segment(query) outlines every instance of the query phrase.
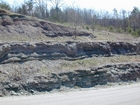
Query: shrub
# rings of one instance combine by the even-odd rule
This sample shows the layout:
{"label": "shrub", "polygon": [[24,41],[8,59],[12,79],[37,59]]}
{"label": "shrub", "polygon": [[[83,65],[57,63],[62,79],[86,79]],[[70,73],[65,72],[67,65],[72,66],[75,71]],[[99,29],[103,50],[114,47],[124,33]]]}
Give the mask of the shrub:
{"label": "shrub", "polygon": [[86,26],[86,29],[89,30],[89,28],[90,27]]}
{"label": "shrub", "polygon": [[137,35],[140,36],[140,29],[137,30]]}
{"label": "shrub", "polygon": [[117,31],[118,33],[122,33],[124,31],[120,28],[118,28]]}
{"label": "shrub", "polygon": [[99,25],[95,26],[97,27],[97,30],[102,30],[102,27]]}
{"label": "shrub", "polygon": [[132,31],[131,34],[135,36],[137,36],[137,33],[134,31]]}
{"label": "shrub", "polygon": [[127,27],[127,31],[128,33],[132,33],[132,31],[133,31],[131,27]]}
{"label": "shrub", "polygon": [[109,32],[110,30],[112,32],[114,29],[111,25],[109,28]]}
{"label": "shrub", "polygon": [[91,25],[92,32],[93,31],[95,30],[95,25]]}

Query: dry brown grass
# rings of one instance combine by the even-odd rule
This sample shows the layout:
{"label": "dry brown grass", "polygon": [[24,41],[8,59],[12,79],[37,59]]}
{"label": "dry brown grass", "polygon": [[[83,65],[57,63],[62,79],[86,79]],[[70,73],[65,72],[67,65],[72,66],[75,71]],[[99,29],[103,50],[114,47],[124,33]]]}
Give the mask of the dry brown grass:
{"label": "dry brown grass", "polygon": [[121,56],[107,57],[94,57],[81,60],[69,61],[67,61],[60,63],[62,70],[65,70],[63,71],[67,70],[82,69],[90,68],[99,66],[109,64],[121,63],[136,62],[140,62],[140,55],[134,56],[127,56],[119,55]]}

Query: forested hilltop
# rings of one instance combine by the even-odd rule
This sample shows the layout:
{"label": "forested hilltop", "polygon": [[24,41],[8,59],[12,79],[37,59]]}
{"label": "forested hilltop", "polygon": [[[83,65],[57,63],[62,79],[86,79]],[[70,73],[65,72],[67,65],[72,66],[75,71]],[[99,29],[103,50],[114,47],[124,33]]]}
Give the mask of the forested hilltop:
{"label": "forested hilltop", "polygon": [[73,25],[76,29],[77,26],[81,26],[86,29],[89,30],[90,28],[94,31],[96,28],[101,29],[107,29],[110,31],[121,33],[125,32],[139,37],[140,35],[140,10],[138,7],[134,7],[132,11],[123,10],[119,11],[115,8],[112,10],[112,14],[107,11],[102,11],[104,10],[98,11],[97,11],[93,9],[82,9],[76,6],[66,6],[64,1],[62,0],[26,0],[24,3],[18,6],[13,6],[8,4],[8,2],[2,2],[0,3],[0,7],[4,9],[10,10],[10,11],[26,15],[30,15],[34,17],[36,17],[47,20],[55,22],[66,23],[73,23]]}

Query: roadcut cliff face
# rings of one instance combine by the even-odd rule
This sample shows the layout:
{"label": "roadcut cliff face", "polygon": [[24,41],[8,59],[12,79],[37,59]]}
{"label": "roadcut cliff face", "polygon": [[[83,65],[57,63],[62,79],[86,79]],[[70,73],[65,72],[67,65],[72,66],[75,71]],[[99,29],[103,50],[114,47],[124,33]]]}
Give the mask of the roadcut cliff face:
{"label": "roadcut cliff face", "polygon": [[[40,92],[51,91],[55,89],[59,89],[63,86],[73,88],[75,87],[86,88],[92,87],[98,85],[104,85],[108,83],[113,83],[133,81],[137,81],[140,77],[140,42],[137,40],[129,40],[125,41],[119,40],[120,37],[115,38],[118,40],[117,41],[100,40],[100,41],[95,38],[100,36],[109,38],[110,35],[115,35],[112,38],[116,36],[116,34],[110,33],[103,31],[101,33],[95,32],[99,35],[94,35],[95,33],[91,31],[83,31],[78,28],[75,33],[75,28],[64,26],[50,22],[32,17],[22,15],[5,11],[1,11],[0,14],[0,97],[14,95],[19,95],[34,94]],[[97,59],[100,59],[101,64],[95,67],[94,62],[98,63]],[[106,63],[105,59],[110,62]],[[80,67],[78,66],[83,65]]]}
{"label": "roadcut cliff face", "polygon": [[[140,63],[136,62],[132,63],[116,64],[105,65],[100,67],[85,69],[74,70],[62,72],[51,72],[51,69],[47,74],[43,71],[47,71],[47,67],[42,69],[38,67],[43,64],[39,62],[46,62],[49,60],[70,60],[85,59],[91,57],[111,57],[121,55],[131,56],[135,55],[139,55],[139,43],[112,42],[76,42],[52,43],[48,42],[44,43],[43,42],[37,43],[29,43],[0,43],[0,72],[1,76],[0,83],[0,96],[9,95],[15,95],[23,93],[34,93],[35,91],[40,92],[46,91],[50,91],[54,89],[59,89],[63,86],[72,88],[76,86],[83,88],[87,88],[92,87],[96,85],[104,85],[110,82],[120,82],[135,81],[140,78]],[[29,67],[27,65],[34,65]],[[51,64],[54,66],[56,64]]]}

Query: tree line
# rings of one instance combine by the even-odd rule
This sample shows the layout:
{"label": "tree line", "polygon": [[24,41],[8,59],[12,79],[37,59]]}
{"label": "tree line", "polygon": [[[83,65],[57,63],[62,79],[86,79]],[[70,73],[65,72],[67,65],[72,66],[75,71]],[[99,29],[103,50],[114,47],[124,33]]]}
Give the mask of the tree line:
{"label": "tree line", "polygon": [[119,32],[127,32],[137,36],[140,36],[140,11],[138,7],[134,7],[132,11],[128,11],[124,10],[118,11],[114,8],[112,11],[112,13],[110,13],[107,11],[96,11],[93,9],[82,9],[75,6],[66,6],[64,1],[62,0],[24,0],[24,3],[19,6],[14,6],[14,7],[5,2],[2,2],[1,0],[0,7],[1,8],[2,8],[10,10],[13,12],[20,13],[20,14],[29,15],[47,20],[55,22],[68,23],[73,23],[73,24],[76,30],[76,26],[80,25],[85,24],[89,26],[94,30],[96,26],[106,27],[109,28],[110,31],[116,30]]}

